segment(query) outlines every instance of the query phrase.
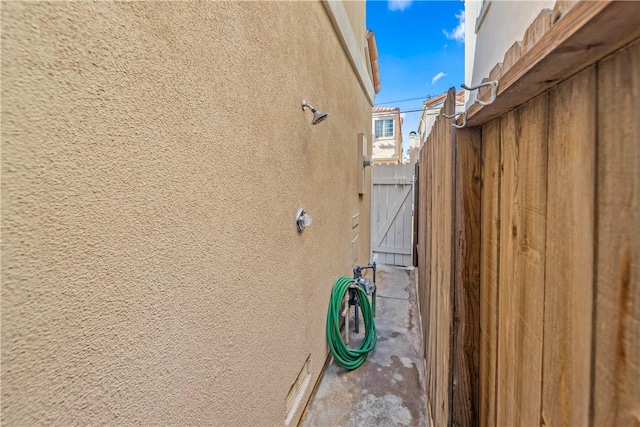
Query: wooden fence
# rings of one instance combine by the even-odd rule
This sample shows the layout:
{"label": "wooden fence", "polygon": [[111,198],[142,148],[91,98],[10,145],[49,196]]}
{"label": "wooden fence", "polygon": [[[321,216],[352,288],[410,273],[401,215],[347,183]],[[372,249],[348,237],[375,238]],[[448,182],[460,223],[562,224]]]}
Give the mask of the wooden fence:
{"label": "wooden fence", "polygon": [[[426,365],[426,385],[433,425],[638,425],[640,421],[640,108],[640,40],[633,41],[516,107],[478,125],[459,130],[451,128],[451,121],[440,116],[420,152],[418,188],[418,279]],[[454,90],[450,90],[442,112],[453,114]]]}
{"label": "wooden fence", "polygon": [[377,263],[400,266],[412,266],[413,235],[412,216],[412,204],[414,199],[413,188],[413,166],[409,164],[374,164],[372,168],[372,253],[377,256]]}
{"label": "wooden fence", "polygon": [[[477,130],[452,131],[451,122],[440,116],[436,122],[420,153],[417,212],[418,232],[418,286],[426,367],[426,384],[433,425],[468,424],[477,412],[479,355],[477,351],[479,339],[479,241],[478,237],[480,210],[480,136]],[[453,114],[455,90],[450,89],[443,110],[447,114]]]}

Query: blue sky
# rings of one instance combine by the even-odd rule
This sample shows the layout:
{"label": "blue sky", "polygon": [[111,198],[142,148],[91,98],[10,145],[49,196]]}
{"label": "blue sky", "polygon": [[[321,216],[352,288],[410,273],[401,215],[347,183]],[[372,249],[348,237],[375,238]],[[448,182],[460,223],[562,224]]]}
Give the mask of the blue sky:
{"label": "blue sky", "polygon": [[[378,48],[381,84],[381,89],[375,99],[375,105],[395,106],[400,107],[401,111],[420,109],[427,95],[437,96],[453,86],[459,87],[464,81],[464,32],[461,24],[464,20],[464,5],[463,1],[400,0],[378,1],[368,0],[366,5],[367,21],[367,28],[374,31]],[[417,129],[420,113],[405,113],[403,124],[403,147],[407,150],[409,133]],[[420,100],[404,102],[389,102],[418,97],[425,97]]]}

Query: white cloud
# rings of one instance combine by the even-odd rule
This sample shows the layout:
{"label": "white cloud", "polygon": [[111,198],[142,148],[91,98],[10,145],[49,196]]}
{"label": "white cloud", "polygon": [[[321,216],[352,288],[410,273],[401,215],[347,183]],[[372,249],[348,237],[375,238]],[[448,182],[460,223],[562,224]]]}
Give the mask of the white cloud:
{"label": "white cloud", "polygon": [[432,78],[431,83],[434,84],[440,79],[447,75],[443,72],[439,72]]}
{"label": "white cloud", "polygon": [[464,32],[465,18],[465,13],[463,9],[460,13],[455,15],[458,20],[458,25],[450,32],[443,30],[443,32],[448,39],[455,40],[459,42],[464,42],[465,30]]}
{"label": "white cloud", "polygon": [[403,11],[408,8],[411,4],[413,0],[389,0],[388,3],[388,9],[391,11]]}

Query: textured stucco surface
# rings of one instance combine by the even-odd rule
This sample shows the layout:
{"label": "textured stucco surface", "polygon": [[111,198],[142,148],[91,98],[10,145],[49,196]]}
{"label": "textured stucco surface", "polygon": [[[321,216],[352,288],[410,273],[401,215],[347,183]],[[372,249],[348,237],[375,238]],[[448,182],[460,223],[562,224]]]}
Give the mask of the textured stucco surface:
{"label": "textured stucco surface", "polygon": [[[359,233],[361,263],[369,259],[370,195],[357,196],[357,133],[366,133],[370,142],[371,109],[320,2],[236,2],[39,3],[2,2],[2,229],[1,361],[2,425],[53,424],[282,425],[287,392],[309,354],[314,384],[327,354],[325,331],[326,306],[334,278],[351,272],[351,241]],[[300,110],[302,98],[331,114],[325,122],[311,127],[311,113]],[[301,235],[295,229],[294,216],[300,206],[313,215],[313,224]],[[359,214],[359,226],[352,229],[352,215]]]}
{"label": "textured stucco surface", "polygon": [[[369,59],[365,55],[365,46],[367,46],[366,33],[366,1],[358,0],[348,0],[343,2],[344,7],[356,37],[361,55],[367,60]],[[363,31],[365,32],[365,36],[363,36]]]}

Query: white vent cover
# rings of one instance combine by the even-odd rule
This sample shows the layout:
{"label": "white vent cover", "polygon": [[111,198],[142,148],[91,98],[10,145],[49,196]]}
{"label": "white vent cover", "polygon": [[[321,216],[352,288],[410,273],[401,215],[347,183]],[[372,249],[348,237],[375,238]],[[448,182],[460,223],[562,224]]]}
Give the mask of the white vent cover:
{"label": "white vent cover", "polygon": [[310,354],[306,360],[292,385],[285,402],[285,427],[290,424],[299,408],[311,379],[311,365]]}

